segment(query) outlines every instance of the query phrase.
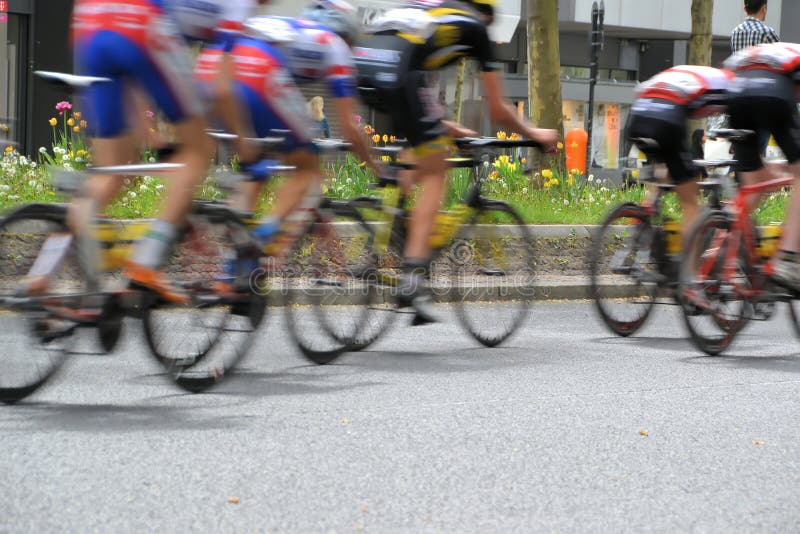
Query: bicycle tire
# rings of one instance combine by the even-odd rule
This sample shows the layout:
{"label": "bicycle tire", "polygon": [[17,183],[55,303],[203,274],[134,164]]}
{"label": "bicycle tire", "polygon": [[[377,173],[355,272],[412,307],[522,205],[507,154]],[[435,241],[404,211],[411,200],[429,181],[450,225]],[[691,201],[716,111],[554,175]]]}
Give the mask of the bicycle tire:
{"label": "bicycle tire", "polygon": [[[725,274],[725,262],[727,249],[738,237],[730,232],[731,222],[727,213],[710,209],[700,216],[691,229],[680,269],[678,300],[681,305],[682,314],[692,342],[701,351],[711,356],[718,355],[727,349],[748,321],[748,308],[752,305],[745,299],[735,297],[735,284],[749,283],[750,276],[747,269],[742,246],[737,246],[740,253],[737,262],[738,273],[737,280],[729,280]],[[700,307],[697,302],[704,302]]]}
{"label": "bicycle tire", "polygon": [[[297,240],[276,282],[283,298],[284,311],[289,332],[300,351],[310,361],[317,364],[330,364],[344,352],[362,347],[375,340],[385,329],[381,327],[373,330],[374,319],[371,315],[371,307],[378,295],[374,282],[376,259],[372,250],[374,232],[361,216],[349,203],[336,201],[323,208],[306,234]],[[329,215],[319,216],[329,209]],[[335,215],[336,223],[330,221]]]}
{"label": "bicycle tire", "polygon": [[34,393],[51,380],[63,365],[69,354],[70,341],[77,325],[64,319],[54,311],[57,307],[77,305],[92,284],[86,281],[86,273],[79,260],[77,241],[73,239],[63,259],[53,271],[42,299],[23,306],[9,301],[19,292],[21,279],[26,276],[49,236],[54,233],[70,234],[66,224],[66,208],[62,206],[30,204],[18,208],[5,215],[0,222],[0,330],[0,369],[0,402],[8,404],[17,402]]}
{"label": "bicycle tire", "polygon": [[219,383],[232,372],[250,348],[256,331],[263,319],[266,304],[265,297],[248,286],[232,294],[221,294],[215,286],[216,278],[223,273],[225,261],[235,257],[239,263],[254,255],[243,256],[243,251],[258,250],[245,223],[231,211],[218,205],[201,204],[195,206],[189,221],[189,227],[174,251],[168,270],[173,283],[188,290],[192,297],[191,303],[185,306],[151,301],[143,310],[143,328],[150,351],[172,381],[181,388],[194,393],[203,391]]}
{"label": "bicycle tire", "polygon": [[486,347],[495,347],[504,342],[524,324],[535,296],[535,241],[520,215],[509,205],[500,201],[482,199],[467,224],[462,225],[456,238],[431,268],[431,290],[438,299],[454,302],[458,321],[474,339]]}
{"label": "bicycle tire", "polygon": [[[652,266],[652,245],[660,229],[652,227],[650,216],[642,206],[634,203],[625,203],[617,206],[607,215],[593,238],[589,256],[590,280],[590,293],[595,309],[603,322],[612,332],[621,337],[631,336],[645,324],[651,313],[657,296],[657,273]],[[653,281],[647,280],[649,275]]]}

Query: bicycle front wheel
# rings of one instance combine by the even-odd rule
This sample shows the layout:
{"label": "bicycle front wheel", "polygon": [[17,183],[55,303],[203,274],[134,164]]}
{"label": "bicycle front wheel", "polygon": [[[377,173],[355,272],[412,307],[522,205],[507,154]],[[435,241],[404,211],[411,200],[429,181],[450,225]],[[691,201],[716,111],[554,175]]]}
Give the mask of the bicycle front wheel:
{"label": "bicycle front wheel", "polygon": [[744,245],[737,233],[732,232],[729,217],[721,211],[709,211],[700,217],[690,232],[680,269],[680,283],[678,295],[686,325],[693,343],[702,351],[710,355],[717,355],[726,350],[747,322],[750,303],[741,295],[751,288],[751,279],[745,256]]}
{"label": "bicycle front wheel", "polygon": [[[145,308],[143,319],[144,332],[152,354],[175,383],[187,391],[200,392],[216,384],[229,375],[250,347],[256,330],[265,314],[265,298],[249,286],[249,272],[243,272],[244,264],[252,263],[252,270],[258,269],[258,264],[254,254],[252,260],[241,256],[241,251],[254,251],[259,248],[252,240],[245,224],[230,211],[215,205],[198,205],[189,219],[189,227],[176,248],[167,270],[173,284],[186,290],[191,296],[191,303],[184,305],[157,302]],[[235,270],[240,274],[235,288],[223,287],[220,282],[231,268],[227,264],[232,261],[238,262]]]}
{"label": "bicycle front wheel", "polygon": [[[77,314],[89,297],[87,293],[90,286],[80,262],[76,241],[71,237],[65,223],[65,209],[57,206],[28,205],[17,209],[0,220],[0,315],[0,402],[9,403],[16,402],[32,394],[56,374],[68,355],[69,342],[77,323],[69,320],[68,311]],[[32,267],[41,255],[39,263],[50,263],[47,284],[33,297],[22,289],[22,281],[32,273]]]}
{"label": "bicycle front wheel", "polygon": [[488,347],[494,347],[504,342],[525,323],[534,296],[535,242],[523,220],[511,206],[499,201],[485,200],[462,228],[457,237],[431,267],[431,289],[438,300],[454,302],[459,323],[479,342]]}
{"label": "bicycle front wheel", "polygon": [[609,213],[594,236],[589,257],[591,295],[600,318],[615,334],[625,337],[633,334],[641,328],[651,313],[657,294],[659,275],[657,265],[652,253],[654,241],[660,238],[659,230],[651,225],[649,216],[643,207],[631,202],[617,206]]}
{"label": "bicycle front wheel", "polygon": [[320,217],[312,225],[308,233],[297,241],[286,264],[276,282],[284,298],[284,309],[290,334],[305,357],[317,364],[329,364],[345,351],[360,348],[368,338],[375,338],[384,328],[377,325],[371,307],[378,297],[374,280],[376,273],[376,260],[372,251],[373,231],[363,220],[358,212],[345,203],[335,203],[329,211],[323,209],[324,217],[335,217],[331,220]]}

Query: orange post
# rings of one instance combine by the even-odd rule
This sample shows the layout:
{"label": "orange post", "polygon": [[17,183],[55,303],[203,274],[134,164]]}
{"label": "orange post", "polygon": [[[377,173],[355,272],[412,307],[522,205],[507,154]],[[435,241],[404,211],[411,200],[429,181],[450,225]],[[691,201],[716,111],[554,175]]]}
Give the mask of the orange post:
{"label": "orange post", "polygon": [[587,166],[586,161],[587,146],[588,140],[588,135],[586,131],[582,129],[573,129],[566,134],[565,139],[565,145],[566,163],[568,171],[573,169],[577,169],[585,175]]}

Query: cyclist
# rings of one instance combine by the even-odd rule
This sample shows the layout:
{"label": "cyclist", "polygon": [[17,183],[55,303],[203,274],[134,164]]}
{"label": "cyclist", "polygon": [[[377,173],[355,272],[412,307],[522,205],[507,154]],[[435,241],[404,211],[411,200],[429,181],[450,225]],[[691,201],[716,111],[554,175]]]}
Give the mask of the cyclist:
{"label": "cyclist", "polygon": [[[342,0],[315,0],[308,5],[299,19],[265,16],[250,18],[244,25],[244,33],[235,40],[229,53],[233,66],[226,91],[237,94],[254,134],[260,137],[273,136],[275,130],[286,131],[285,161],[297,168],[294,176],[281,187],[273,211],[260,222],[254,233],[265,245],[279,233],[282,220],[298,207],[312,187],[317,187],[321,180],[320,163],[313,141],[315,127],[307,115],[305,99],[295,84],[323,81],[327,84],[344,138],[353,145],[353,151],[377,173],[381,173],[380,166],[371,155],[369,147],[354,118],[357,110],[355,76],[349,45],[357,35],[360,26],[354,7]],[[244,169],[253,180],[240,184],[233,201],[235,208],[253,211],[266,175],[256,154],[245,156],[239,153]],[[208,89],[215,80],[219,80],[221,50],[220,46],[209,46],[202,51],[197,63],[196,78]],[[230,117],[220,117],[226,128],[230,128]]]}
{"label": "cyclist", "polygon": [[664,163],[680,201],[683,213],[682,232],[684,239],[699,213],[699,189],[696,180],[702,173],[693,163],[692,153],[688,141],[688,120],[707,117],[725,110],[729,87],[734,77],[733,72],[704,66],[683,65],[667,69],[639,85],[636,90],[637,98],[632,108],[627,129],[627,136],[634,141],[650,162]]}
{"label": "cyclist", "polygon": [[[84,108],[89,124],[94,165],[101,166],[128,163],[136,151],[136,137],[126,119],[125,110],[134,105],[129,97],[129,91],[144,91],[171,122],[180,148],[174,160],[184,166],[171,174],[164,207],[144,238],[137,242],[131,259],[124,268],[124,274],[133,284],[148,287],[170,301],[186,301],[186,296],[168,283],[160,271],[177,236],[177,230],[190,206],[195,188],[205,175],[210,155],[210,144],[205,134],[206,122],[191,76],[191,62],[186,39],[214,39],[220,21],[230,20],[230,13],[252,4],[252,0],[120,0],[113,2],[102,0],[77,0],[72,13],[72,38],[76,67],[79,74],[110,79],[86,89]],[[91,244],[93,240],[81,234],[97,211],[109,203],[121,190],[124,182],[115,176],[97,175],[88,180],[82,195],[70,206],[69,223],[74,232]],[[27,291],[41,291],[47,288],[48,273],[35,265],[24,284]],[[95,269],[91,258],[85,265],[90,269]]]}
{"label": "cyclist", "polygon": [[[731,91],[731,99],[729,104],[730,126],[735,129],[770,132],[783,152],[794,177],[793,190],[787,209],[778,256],[771,266],[770,278],[778,284],[796,291],[800,291],[800,195],[798,189],[800,174],[800,122],[797,107],[800,90],[800,45],[789,43],[772,43],[759,45],[741,50],[726,60],[724,66],[736,72],[737,79]],[[734,142],[734,151],[743,184],[752,184],[774,178],[773,172],[765,166],[760,153],[758,137],[752,136],[744,140]]]}
{"label": "cyclist", "polygon": [[438,104],[438,92],[430,80],[430,74],[466,56],[478,60],[493,123],[503,125],[525,137],[540,141],[546,149],[554,148],[558,137],[555,131],[538,129],[518,118],[516,111],[502,95],[502,75],[493,70],[494,50],[487,30],[494,17],[494,0],[427,0],[409,3],[400,9],[390,10],[373,23],[365,37],[353,48],[363,95],[370,104],[390,115],[396,133],[407,138],[416,159],[414,181],[424,188],[413,212],[404,253],[403,270],[399,292],[400,303],[415,307],[419,324],[436,320],[430,309],[430,297],[423,289],[424,273],[429,262],[428,239],[444,193],[447,168],[446,158],[451,146],[449,134],[461,135],[459,129],[451,129],[443,120],[446,111]]}

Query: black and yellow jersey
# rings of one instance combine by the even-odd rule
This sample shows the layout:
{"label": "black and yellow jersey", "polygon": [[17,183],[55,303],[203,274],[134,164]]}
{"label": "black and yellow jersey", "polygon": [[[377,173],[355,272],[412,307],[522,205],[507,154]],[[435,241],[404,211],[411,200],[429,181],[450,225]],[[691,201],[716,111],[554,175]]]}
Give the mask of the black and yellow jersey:
{"label": "black and yellow jersey", "polygon": [[[375,21],[367,31],[370,36],[393,36],[397,38],[393,48],[404,56],[401,62],[403,68],[409,71],[428,71],[441,69],[466,56],[477,60],[482,70],[492,70],[492,63],[495,57],[493,44],[489,38],[487,26],[481,15],[468,3],[455,0],[419,0],[389,11]],[[354,51],[357,59],[361,48],[357,46]],[[370,40],[368,36],[365,45],[369,44]]]}

